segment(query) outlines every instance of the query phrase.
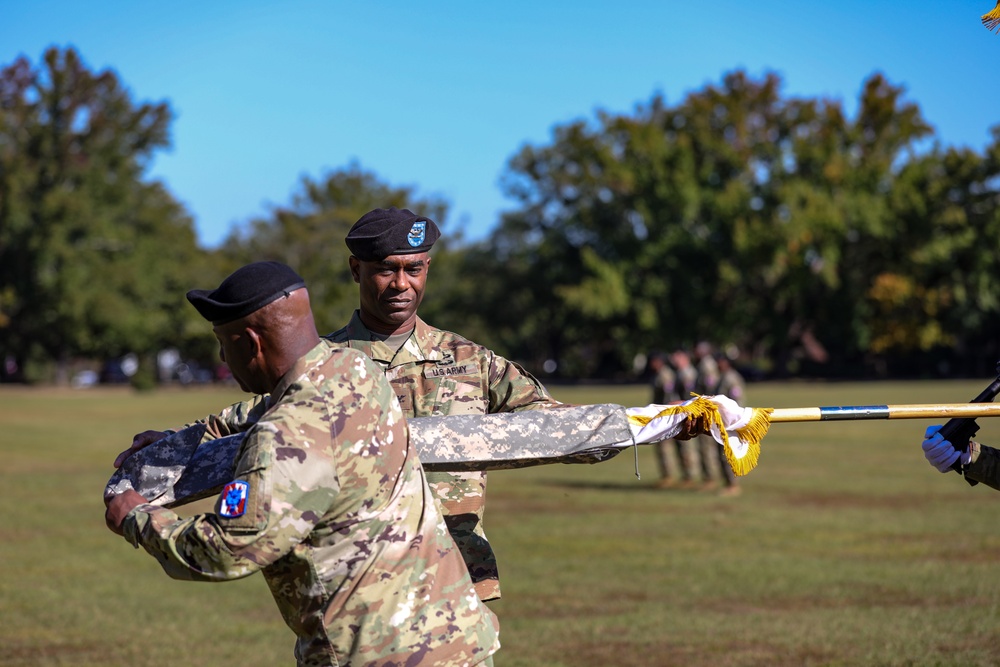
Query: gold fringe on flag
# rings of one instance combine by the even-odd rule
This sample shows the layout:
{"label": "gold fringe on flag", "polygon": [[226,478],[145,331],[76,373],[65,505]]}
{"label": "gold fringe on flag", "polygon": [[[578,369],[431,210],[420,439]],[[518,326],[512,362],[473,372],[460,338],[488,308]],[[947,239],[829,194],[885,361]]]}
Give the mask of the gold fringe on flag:
{"label": "gold fringe on flag", "polygon": [[988,30],[1000,32],[1000,0],[998,1],[994,9],[981,17],[982,23]]}
{"label": "gold fringe on flag", "polygon": [[771,408],[754,408],[748,425],[734,430],[740,441],[734,445],[727,432],[717,405],[704,396],[697,396],[688,403],[666,407],[664,410],[652,417],[638,416],[630,416],[628,420],[642,426],[659,417],[682,414],[690,418],[703,418],[709,426],[714,425],[718,427],[722,439],[727,460],[737,476],[744,476],[756,467],[760,453],[760,444],[769,429]]}
{"label": "gold fringe on flag", "polygon": [[742,458],[737,458],[728,444],[728,437],[725,431],[722,431],[724,439],[727,441],[726,452],[727,459],[736,475],[741,476],[745,475],[756,467],[760,452],[760,444],[769,429],[770,419],[773,409],[769,408],[753,408],[752,416],[747,426],[735,430],[741,441],[747,444],[747,452]]}

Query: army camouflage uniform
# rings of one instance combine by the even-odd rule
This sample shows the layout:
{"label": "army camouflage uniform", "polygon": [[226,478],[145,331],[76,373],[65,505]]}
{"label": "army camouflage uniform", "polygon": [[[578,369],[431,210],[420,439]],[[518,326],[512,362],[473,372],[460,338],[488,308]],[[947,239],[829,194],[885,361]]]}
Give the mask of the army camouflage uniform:
{"label": "army camouflage uniform", "polygon": [[[414,331],[397,352],[379,340],[365,327],[357,310],[347,326],[325,338],[361,351],[383,368],[407,417],[421,417],[466,414],[489,414],[560,406],[537,380],[518,365],[454,333],[431,327],[418,317]],[[443,509],[448,528],[459,547],[480,597],[484,601],[500,597],[499,576],[496,558],[484,532],[483,519],[487,478],[485,472],[450,473],[436,472],[426,474],[432,490]]]}
{"label": "army camouflage uniform", "polygon": [[151,553],[172,578],[214,582],[235,579],[262,571],[285,621],[297,636],[295,654],[299,665],[461,665],[492,664],[491,654],[499,648],[496,617],[477,598],[466,568],[430,494],[402,415],[379,368],[362,354],[321,343],[297,361],[268,398],[269,406],[242,442],[233,480],[217,501],[216,512],[183,519],[170,510],[145,503],[134,508],[121,524],[126,539]]}
{"label": "army camouflage uniform", "polygon": [[674,370],[668,365],[665,362],[662,367],[658,370],[652,379],[652,403],[662,405],[670,403],[679,399],[676,389],[677,380],[677,376]]}
{"label": "army camouflage uniform", "polygon": [[[651,403],[659,405],[665,405],[676,401],[680,399],[677,389],[677,373],[665,362],[654,375],[651,382],[652,392]],[[661,480],[669,480],[676,476],[672,471],[675,466],[669,458],[676,452],[677,457],[681,455],[679,441],[668,439],[659,442],[654,445]]]}
{"label": "army camouflage uniform", "polygon": [[[324,338],[331,344],[348,346],[363,352],[384,370],[407,417],[419,417],[467,414],[488,414],[554,407],[562,404],[554,400],[537,380],[518,365],[456,334],[429,326],[418,317],[414,331],[397,353],[375,337],[364,325],[356,310],[348,325]],[[483,524],[486,482],[486,472],[426,473],[429,484],[445,515],[445,521],[466,563],[480,599],[486,601],[500,598],[499,574],[496,558],[485,534]],[[269,408],[268,396],[258,396],[251,400],[236,404],[203,420],[207,427],[205,441],[243,431]]]}
{"label": "army camouflage uniform", "polygon": [[969,452],[971,456],[970,464],[965,464],[962,469],[967,480],[974,482],[981,482],[995,489],[1000,491],[1000,450],[973,441],[969,442]]}
{"label": "army camouflage uniform", "polygon": [[[720,460],[720,445],[709,435],[700,435],[693,438],[693,443],[699,463],[703,482],[709,487],[715,486],[717,478],[722,477],[722,464]],[[720,378],[720,373],[717,362],[708,354],[698,359],[696,364],[697,378],[694,391],[702,395],[714,395],[718,393],[717,388]]]}

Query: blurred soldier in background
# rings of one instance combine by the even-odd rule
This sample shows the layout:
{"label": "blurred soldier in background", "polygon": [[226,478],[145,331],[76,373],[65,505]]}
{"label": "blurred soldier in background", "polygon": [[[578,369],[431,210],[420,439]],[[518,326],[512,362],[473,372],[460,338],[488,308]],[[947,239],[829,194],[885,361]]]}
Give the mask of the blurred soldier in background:
{"label": "blurred soldier in background", "polygon": [[[659,488],[694,488],[698,483],[694,476],[698,465],[698,457],[694,439],[688,440],[671,439],[662,441],[656,447],[660,475]],[[654,366],[653,393],[653,403],[666,404],[691,398],[691,392],[695,390],[697,379],[697,372],[691,363],[688,353],[679,348],[670,355],[670,365],[661,357],[662,365]]]}
{"label": "blurred soldier in background", "polygon": [[[665,405],[679,400],[677,389],[677,376],[673,368],[667,362],[665,353],[659,351],[655,351],[650,354],[649,361],[649,367],[652,373],[651,384],[651,403]],[[676,483],[679,476],[678,469],[679,462],[672,457],[679,456],[680,441],[668,439],[659,442],[654,445],[660,477],[659,487],[666,488]]]}
{"label": "blurred soldier in background", "polygon": [[[724,354],[719,353],[716,358],[717,368],[719,372],[719,380],[717,386],[708,394],[724,394],[742,406],[746,395],[746,387],[745,378],[733,367],[729,358]],[[717,444],[717,458],[724,486],[719,495],[728,496],[740,495],[741,490],[737,478],[725,454],[724,446]]]}
{"label": "blurred soldier in background", "polygon": [[[720,372],[713,354],[712,344],[702,341],[695,346],[693,364],[696,371],[695,393],[703,395],[712,395],[719,383]],[[692,442],[697,454],[702,481],[701,488],[706,491],[715,489],[718,484],[717,479],[721,476],[719,459],[718,444],[712,437],[698,436]]]}

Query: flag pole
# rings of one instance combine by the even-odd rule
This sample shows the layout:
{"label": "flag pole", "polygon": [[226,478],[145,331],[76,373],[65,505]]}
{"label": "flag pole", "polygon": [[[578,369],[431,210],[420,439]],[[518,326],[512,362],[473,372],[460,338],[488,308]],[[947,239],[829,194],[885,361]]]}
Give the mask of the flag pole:
{"label": "flag pole", "polygon": [[773,408],[768,418],[769,423],[780,423],[849,420],[912,419],[936,419],[993,417],[1000,416],[1000,404],[986,403],[958,403],[954,404],[877,405],[833,406],[790,408]]}

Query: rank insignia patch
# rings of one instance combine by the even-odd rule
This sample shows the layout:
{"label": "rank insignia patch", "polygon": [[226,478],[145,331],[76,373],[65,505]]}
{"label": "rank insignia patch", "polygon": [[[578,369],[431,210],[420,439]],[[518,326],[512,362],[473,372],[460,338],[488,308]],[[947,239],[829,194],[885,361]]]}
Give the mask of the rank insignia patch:
{"label": "rank insignia patch", "polygon": [[229,483],[224,487],[221,495],[220,504],[219,515],[223,517],[232,518],[238,517],[243,515],[245,511],[249,485],[246,481],[240,480]]}

